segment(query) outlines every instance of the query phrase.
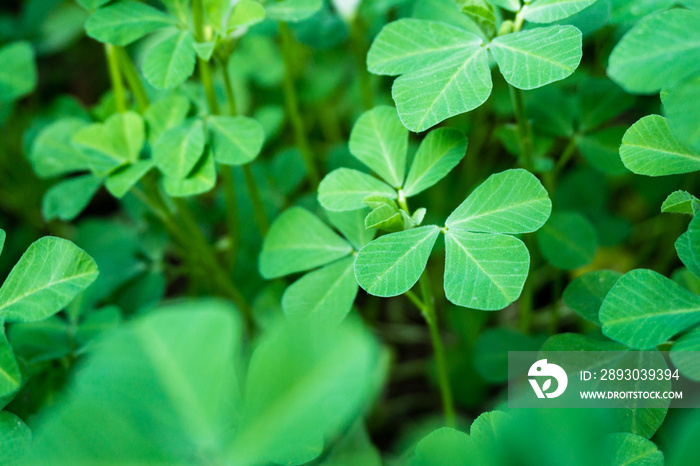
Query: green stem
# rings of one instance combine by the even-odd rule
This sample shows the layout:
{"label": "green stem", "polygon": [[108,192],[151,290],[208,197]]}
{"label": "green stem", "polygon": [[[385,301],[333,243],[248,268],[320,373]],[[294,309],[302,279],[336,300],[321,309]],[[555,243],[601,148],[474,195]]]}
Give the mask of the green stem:
{"label": "green stem", "polygon": [[252,170],[250,164],[246,164],[241,167],[244,175],[245,181],[250,197],[253,208],[254,217],[261,237],[265,237],[269,228],[269,223],[262,200],[260,196],[254,175]]}
{"label": "green stem", "polygon": [[398,196],[397,201],[399,205],[399,207],[405,211],[410,217],[410,211],[407,202],[407,200],[402,189],[398,189]]}
{"label": "green stem", "polygon": [[440,334],[431,286],[426,271],[420,276],[420,286],[423,299],[419,299],[413,292],[409,291],[405,294],[416,306],[420,310],[424,317],[429,328],[436,364],[436,369],[441,396],[444,414],[447,426],[452,427],[456,427],[456,417],[453,398],[449,378],[448,367],[443,342]]}
{"label": "green stem", "polygon": [[118,58],[121,71],[134,96],[140,113],[144,113],[150,104],[150,102],[146,92],[130,57],[123,47],[114,47]]}
{"label": "green stem", "polygon": [[367,70],[366,63],[366,57],[368,49],[365,39],[363,22],[358,14],[350,26],[350,44],[355,60],[360,87],[362,95],[364,108],[369,111],[374,105],[374,98],[371,78]]}
{"label": "green stem", "polygon": [[109,70],[109,74],[114,96],[116,109],[121,113],[126,112],[127,108],[127,105],[124,85],[121,78],[119,64],[115,46],[109,44],[105,44],[105,53]]}
{"label": "green stem", "polygon": [[534,171],[532,130],[526,115],[522,91],[509,84],[510,95],[515,114],[517,126],[517,130],[521,156],[521,163],[524,168],[530,172]]}
{"label": "green stem", "polygon": [[230,76],[228,69],[228,63],[222,61],[221,65],[223,77],[227,99],[229,107],[229,115],[236,116],[237,112],[235,97]]}
{"label": "green stem", "polygon": [[285,22],[279,22],[279,28],[282,45],[282,55],[285,67],[285,71],[283,85],[284,96],[289,118],[293,128],[297,145],[302,155],[312,187],[315,189],[319,183],[319,175],[315,163],[313,155],[299,107],[298,99],[295,88],[293,67],[294,61],[292,48],[293,44],[293,39],[290,31]]}

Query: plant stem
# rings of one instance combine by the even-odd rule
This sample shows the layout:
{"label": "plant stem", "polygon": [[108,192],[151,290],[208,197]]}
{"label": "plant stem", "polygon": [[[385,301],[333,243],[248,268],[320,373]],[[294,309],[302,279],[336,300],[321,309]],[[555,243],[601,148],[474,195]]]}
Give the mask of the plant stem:
{"label": "plant stem", "polygon": [[399,207],[405,211],[409,216],[411,215],[407,202],[407,200],[402,189],[398,189],[398,196],[397,201],[399,205]]}
{"label": "plant stem", "polygon": [[521,163],[526,170],[533,172],[534,168],[533,152],[532,130],[526,115],[522,91],[509,84],[511,99],[514,109],[516,119],[518,138],[520,147]]}
{"label": "plant stem", "polygon": [[357,15],[353,20],[350,26],[350,44],[355,60],[360,87],[362,95],[364,108],[369,111],[374,105],[374,98],[371,80],[369,73],[366,66],[366,57],[368,48],[365,40],[364,27],[360,15]]}
{"label": "plant stem", "polygon": [[120,75],[118,58],[116,52],[116,47],[109,44],[105,44],[105,53],[108,65],[110,79],[114,96],[116,109],[120,113],[126,112],[127,108],[127,105],[124,86]]}
{"label": "plant stem", "polygon": [[229,107],[229,115],[236,116],[237,112],[235,97],[230,76],[228,69],[228,62],[222,62],[221,65],[227,100]]}
{"label": "plant stem", "polygon": [[150,104],[150,102],[146,92],[129,55],[123,47],[115,47],[115,51],[117,55],[121,71],[135,98],[139,112],[144,113]]}
{"label": "plant stem", "polygon": [[420,276],[420,286],[423,299],[419,299],[413,292],[409,290],[406,295],[422,313],[429,328],[436,364],[436,369],[441,396],[444,414],[447,426],[452,427],[456,426],[456,417],[447,364],[444,348],[440,334],[431,286],[426,271]]}
{"label": "plant stem", "polygon": [[294,130],[296,143],[303,157],[309,179],[314,189],[319,185],[319,176],[300,111],[294,81],[293,61],[294,61],[292,53],[293,39],[288,27],[285,22],[279,22],[279,28],[282,45],[282,55],[285,67],[285,72],[283,84],[284,96],[289,118]]}

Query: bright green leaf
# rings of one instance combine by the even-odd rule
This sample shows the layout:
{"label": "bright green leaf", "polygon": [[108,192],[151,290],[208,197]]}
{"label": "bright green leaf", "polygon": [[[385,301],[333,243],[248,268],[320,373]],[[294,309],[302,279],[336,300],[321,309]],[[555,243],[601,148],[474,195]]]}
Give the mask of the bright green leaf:
{"label": "bright green leaf", "polygon": [[282,299],[282,306],[285,314],[289,319],[296,320],[312,319],[319,322],[334,324],[340,322],[347,314],[351,308],[358,290],[358,286],[354,274],[354,257],[348,257],[307,274],[287,288]]}
{"label": "bright green leaf", "polygon": [[447,299],[456,305],[483,310],[501,310],[519,297],[528,273],[530,260],[528,250],[519,239],[506,235],[475,233],[452,229],[446,233],[446,257],[444,287]]}
{"label": "bright green leaf", "polygon": [[260,271],[264,278],[274,278],[310,269],[327,264],[338,259],[349,255],[352,250],[351,246],[314,215],[301,207],[292,207],[280,215],[272,225],[263,243],[262,251],[260,255]]}
{"label": "bright green leaf", "polygon": [[506,233],[514,234],[532,232],[540,228],[547,220],[551,211],[551,202],[545,189],[536,177],[523,169],[511,169],[491,176],[472,192],[466,200],[448,217],[446,224],[448,228],[477,232]]}
{"label": "bright green leaf", "polygon": [[625,432],[608,434],[602,446],[603,456],[606,465],[645,466],[664,466],[664,455],[652,441],[640,436]]}
{"label": "bright green leaf", "polygon": [[4,405],[6,400],[20,388],[22,380],[22,376],[13,352],[13,350],[5,335],[4,325],[0,325],[0,410]]}
{"label": "bright green leaf", "polygon": [[163,132],[172,127],[177,126],[184,122],[190,107],[190,103],[188,98],[184,96],[175,94],[159,100],[151,104],[145,112],[144,117],[148,127],[148,135],[150,143],[155,143]]}
{"label": "bright green leaf", "polygon": [[195,64],[194,38],[188,30],[175,32],[152,48],[146,57],[143,67],[144,76],[155,88],[168,89],[179,86],[191,76],[194,70]]}
{"label": "bright green leaf", "polygon": [[537,23],[549,23],[563,19],[573,15],[586,8],[596,2],[596,0],[536,0],[525,6],[522,11],[522,15],[527,21]]}
{"label": "bright green leaf", "polygon": [[694,216],[689,224],[687,232],[680,236],[675,243],[675,248],[680,259],[687,268],[696,276],[700,278],[700,216]]}
{"label": "bright green leaf", "polygon": [[207,125],[212,134],[212,144],[215,160],[219,163],[230,165],[242,165],[250,162],[258,156],[264,142],[264,131],[261,125],[254,119],[241,116],[232,117],[226,116],[213,116],[207,120]]}
{"label": "bright green leaf", "polygon": [[122,46],[127,45],[156,30],[174,23],[173,18],[166,14],[152,7],[138,1],[123,0],[101,8],[94,12],[85,24],[87,35],[101,42]]}
{"label": "bright green leaf", "polygon": [[673,135],[685,146],[697,152],[700,152],[700,118],[695,103],[700,101],[700,77],[695,76],[669,89],[667,97],[663,101],[664,112],[667,118],[668,125]]}
{"label": "bright green leaf", "polygon": [[171,178],[184,178],[189,175],[202,157],[205,145],[205,138],[203,124],[198,120],[193,120],[182,125],[171,128],[163,132],[153,147],[152,154],[155,165],[167,176]]}
{"label": "bright green leaf", "polygon": [[0,317],[12,322],[30,322],[44,319],[63,309],[76,295],[84,290],[97,278],[98,272],[96,264],[92,258],[68,240],[51,236],[42,238],[31,244],[10,273],[0,289]]}
{"label": "bright green leaf", "polygon": [[354,125],[350,136],[349,145],[350,152],[393,187],[397,188],[401,187],[404,179],[408,139],[408,132],[399,119],[395,109],[388,106],[379,106],[362,114]]}
{"label": "bright green leaf", "polygon": [[240,28],[249,27],[258,23],[265,19],[265,9],[261,4],[254,0],[240,0],[235,4],[227,21],[226,26],[226,33],[229,34]]}
{"label": "bright green leaf", "polygon": [[448,174],[465,156],[467,147],[467,138],[460,132],[451,128],[440,128],[429,133],[421,143],[410,168],[404,187],[404,192],[407,197],[415,195],[432,186]]}
{"label": "bright green leaf", "polygon": [[606,295],[622,275],[618,272],[610,270],[598,270],[590,272],[578,277],[569,284],[564,291],[562,298],[565,304],[571,309],[587,320],[600,326],[598,315],[601,306]]}
{"label": "bright green leaf", "polygon": [[90,174],[71,178],[62,181],[56,184],[49,189],[44,196],[42,204],[42,214],[45,220],[49,221],[57,218],[66,221],[72,220],[80,214],[87,206],[94,195],[102,184],[102,179]]}
{"label": "bright green leaf", "polygon": [[486,37],[490,38],[496,35],[496,19],[493,5],[486,0],[458,0],[458,5],[460,6],[461,12],[479,26],[479,27]]}
{"label": "bright green leaf", "polygon": [[645,94],[651,94],[697,73],[700,69],[700,31],[697,27],[700,17],[700,12],[681,9],[672,9],[644,17],[631,30],[627,32],[614,48],[610,56],[607,72],[610,77],[629,92]]}
{"label": "bright green leaf", "polygon": [[665,118],[658,115],[650,115],[642,118],[632,125],[624,135],[620,149],[620,156],[625,166],[633,173],[650,176],[660,176],[693,172],[700,169],[700,156],[686,148],[676,141],[669,129]]}
{"label": "bright green leaf", "polygon": [[34,60],[34,53],[31,46],[28,42],[21,41],[8,44],[0,49],[0,103],[10,102],[25,96],[33,91],[37,84],[37,75],[36,66]]}
{"label": "bright green leaf", "polygon": [[364,225],[364,219],[368,213],[367,209],[358,209],[358,210],[338,212],[330,211],[326,212],[329,222],[340,231],[347,240],[358,250],[362,248],[374,238],[376,231],[366,229]]}
{"label": "bright green leaf", "polygon": [[77,118],[66,118],[57,121],[45,127],[34,140],[29,158],[37,175],[43,178],[53,177],[76,171],[89,170],[90,166],[89,161],[85,154],[73,145],[72,140],[75,133],[89,124],[85,121]]}
{"label": "bright green leaf", "polygon": [[32,436],[30,429],[16,416],[9,412],[2,411],[0,414],[0,463],[5,464],[12,464],[19,459],[31,448]]}
{"label": "bright green leaf", "polygon": [[537,241],[543,255],[549,263],[558,268],[565,270],[572,270],[590,263],[594,258],[598,245],[597,234],[590,222],[581,214],[574,212],[555,212],[536,234]]}
{"label": "bright green leaf", "polygon": [[266,13],[268,18],[276,21],[293,22],[297,22],[308,18],[320,10],[323,5],[323,0],[285,0],[277,2],[269,2],[266,7]]}
{"label": "bright green leaf", "polygon": [[490,48],[502,74],[508,83],[520,89],[534,89],[565,78],[572,74],[579,64],[582,56],[582,36],[580,31],[572,26],[551,26],[513,33],[498,37],[491,42]]}
{"label": "bright green leaf", "polygon": [[381,205],[370,212],[365,219],[364,224],[366,229],[375,229],[384,230],[392,232],[403,230],[403,219],[399,209],[386,205]]}
{"label": "bright green leaf", "polygon": [[700,328],[696,328],[683,335],[674,342],[670,354],[670,358],[674,366],[678,368],[683,375],[695,381],[700,381],[700,361],[697,357],[697,352],[700,351]]}
{"label": "bright green leaf", "polygon": [[154,165],[153,160],[142,160],[112,173],[108,176],[105,182],[105,187],[111,194],[117,198],[122,198]]}
{"label": "bright green leaf", "polygon": [[206,150],[204,154],[200,159],[186,178],[176,178],[165,176],[163,182],[163,186],[165,190],[170,196],[177,197],[185,197],[192,196],[206,192],[214,188],[216,181],[216,165],[210,149]]}
{"label": "bright green leaf", "polygon": [[425,437],[416,445],[415,450],[409,461],[410,466],[414,466],[475,465],[476,449],[470,437],[466,434],[457,430],[448,427],[444,427],[434,431]]}
{"label": "bright green leaf", "polygon": [[406,292],[417,282],[426,266],[428,258],[441,229],[436,226],[432,225],[412,229],[386,235],[372,241],[359,252],[355,264],[355,275],[360,286],[370,294],[383,297],[397,296]]}
{"label": "bright green leaf", "polygon": [[604,334],[633,348],[646,349],[661,344],[674,335],[700,322],[700,298],[669,279],[651,270],[638,269],[629,272],[619,279],[605,298],[599,314]]}
{"label": "bright green leaf", "polygon": [[345,168],[339,168],[328,174],[320,183],[318,199],[320,204],[329,211],[343,211],[365,208],[364,199],[370,196],[377,195],[384,196],[394,199],[398,196],[395,190],[383,182],[367,174],[356,170]]}
{"label": "bright green leaf", "polygon": [[661,207],[661,212],[666,213],[677,213],[690,215],[694,215],[699,208],[700,210],[700,201],[694,196],[686,191],[678,190],[667,196]]}
{"label": "bright green leaf", "polygon": [[130,112],[115,114],[111,116],[103,123],[95,123],[81,129],[74,134],[73,142],[81,148],[85,154],[91,169],[97,176],[103,176],[123,165],[137,161],[145,140],[144,123],[140,115]]}

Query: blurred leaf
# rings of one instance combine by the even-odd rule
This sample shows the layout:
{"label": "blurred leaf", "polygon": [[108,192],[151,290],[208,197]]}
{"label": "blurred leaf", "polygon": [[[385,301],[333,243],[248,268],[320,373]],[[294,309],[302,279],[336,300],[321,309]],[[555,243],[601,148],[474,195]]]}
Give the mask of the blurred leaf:
{"label": "blurred leaf", "polygon": [[395,109],[388,106],[379,106],[362,114],[354,125],[350,136],[349,147],[352,154],[376,173],[395,189],[402,186],[404,180],[408,139],[408,132],[399,119]]}
{"label": "blurred leaf", "polygon": [[478,25],[486,37],[490,38],[496,35],[496,18],[494,12],[494,7],[487,0],[458,0],[458,6],[460,6],[461,12],[464,14]]}
{"label": "blurred leaf", "polygon": [[649,176],[660,176],[693,172],[700,169],[700,155],[689,150],[676,141],[669,130],[666,119],[658,115],[649,115],[639,120],[630,127],[624,135],[620,149],[620,155],[623,162],[628,169],[634,173]]}
{"label": "blurred leaf", "polygon": [[364,221],[365,228],[370,229],[378,229],[392,232],[404,230],[404,224],[402,216],[399,209],[386,204],[383,204],[372,210],[366,217]]}
{"label": "blurred leaf", "polygon": [[643,437],[629,433],[610,433],[606,438],[603,447],[605,463],[607,465],[652,466],[664,466],[664,455],[653,442]]}
{"label": "blurred leaf", "polygon": [[273,278],[311,269],[331,262],[348,255],[352,250],[351,246],[334,232],[314,215],[301,207],[292,207],[281,214],[272,225],[264,241],[260,257],[260,273],[266,278]]}
{"label": "blurred leaf", "polygon": [[473,364],[479,375],[489,382],[494,383],[505,383],[508,379],[508,351],[537,351],[543,343],[544,338],[540,335],[525,335],[516,330],[504,327],[486,329],[481,334],[475,344]]}
{"label": "blurred leaf", "polygon": [[404,185],[404,194],[408,197],[415,195],[434,185],[448,174],[465,156],[467,147],[467,138],[460,132],[451,128],[440,128],[429,133],[422,141],[414,158]]}
{"label": "blurred leaf", "polygon": [[700,152],[700,117],[693,103],[700,99],[700,77],[694,76],[670,88],[666,97],[663,102],[664,112],[667,118],[668,125],[673,135],[685,146],[697,152]]}
{"label": "blurred leaf", "polygon": [[211,150],[207,149],[203,155],[186,178],[176,178],[165,176],[163,182],[163,186],[165,190],[170,196],[177,197],[187,197],[203,193],[213,189],[216,183],[216,166],[212,155]]}
{"label": "blurred leaf", "polygon": [[448,427],[444,427],[430,433],[417,444],[409,462],[410,466],[439,466],[451,464],[469,466],[477,464],[476,455],[476,449],[470,437],[466,434]]}
{"label": "blurred leaf", "polygon": [[432,225],[412,229],[386,235],[372,241],[358,253],[355,263],[355,275],[360,286],[369,293],[375,296],[387,297],[400,295],[409,290],[417,282],[425,267],[440,230],[437,226]]}
{"label": "blurred leaf", "polygon": [[44,196],[42,204],[42,213],[44,220],[49,221],[57,218],[64,221],[69,221],[75,219],[87,206],[101,185],[103,180],[91,174],[70,178],[56,184],[49,189]]}
{"label": "blurred leaf", "polygon": [[633,348],[646,349],[660,344],[676,334],[700,322],[700,298],[669,279],[651,270],[638,269],[629,272],[619,279],[605,298],[599,314],[604,334]]}
{"label": "blurred leaf", "polygon": [[596,231],[588,220],[581,214],[574,212],[554,212],[547,222],[536,234],[537,241],[542,253],[549,263],[558,268],[565,270],[572,270],[590,263],[594,258],[598,245]]}
{"label": "blurred leaf", "polygon": [[696,221],[694,216],[689,225],[688,231],[680,236],[675,243],[675,248],[679,258],[688,269],[692,273],[697,277],[700,277],[700,219]]}
{"label": "blurred leaf", "polygon": [[205,145],[205,137],[203,123],[198,120],[192,120],[181,125],[173,127],[163,132],[153,147],[152,156],[156,166],[169,178],[184,178],[189,175],[202,157]]}
{"label": "blurred leaf", "polygon": [[395,200],[397,192],[387,184],[365,173],[353,169],[339,168],[328,174],[320,183],[318,193],[318,202],[328,211],[345,211],[365,208],[364,199],[370,196],[376,195],[385,196]]}
{"label": "blurred leaf", "polygon": [[474,190],[464,202],[451,213],[446,222],[448,228],[475,232],[504,233],[514,234],[532,232],[541,227],[547,220],[551,211],[551,202],[545,189],[536,177],[523,169],[511,169],[492,175]]}
{"label": "blurred leaf", "polygon": [[147,80],[155,87],[161,89],[169,89],[179,86],[191,76],[195,67],[195,61],[194,38],[188,30],[180,31],[176,30],[173,34],[163,40],[150,50],[143,64],[143,73]]}
{"label": "blurred leaf", "polygon": [[121,198],[126,195],[129,191],[154,165],[153,160],[142,160],[114,172],[109,175],[104,183],[106,188],[114,197]]}
{"label": "blurred leaf", "polygon": [[9,401],[9,397],[20,389],[22,381],[22,375],[19,368],[12,348],[5,335],[4,324],[0,328],[0,409]]}
{"label": "blurred leaf", "polygon": [[122,0],[96,10],[85,23],[86,34],[98,41],[120,46],[125,46],[158,29],[174,24],[174,18],[152,7],[140,2],[128,0]]}
{"label": "blurred leaf", "polygon": [[305,275],[287,288],[282,299],[282,305],[285,315],[291,320],[304,320],[335,324],[341,321],[347,314],[351,308],[358,290],[358,286],[354,274],[354,257],[348,257]]}
{"label": "blurred leaf", "polygon": [[144,113],[144,118],[148,126],[148,136],[151,143],[156,142],[164,131],[168,129],[179,125],[184,122],[190,107],[189,99],[181,95],[176,94],[164,98],[152,103]]}
{"label": "blurred leaf", "polygon": [[249,27],[261,21],[265,18],[265,9],[261,4],[254,0],[239,0],[233,7],[226,24],[226,33],[229,34],[239,28]]}
{"label": "blurred leaf", "polygon": [[262,126],[254,119],[241,116],[232,117],[226,116],[213,116],[207,119],[207,125],[212,134],[212,142],[214,158],[219,163],[230,165],[242,165],[250,162],[256,158],[260,152],[264,141],[264,132]]}
{"label": "blurred leaf", "polygon": [[2,411],[0,414],[0,462],[4,464],[11,464],[23,457],[26,452],[30,449],[32,441],[32,435],[30,429],[18,417],[11,413]]}
{"label": "blurred leaf", "polygon": [[362,421],[358,421],[336,446],[331,450],[329,455],[321,464],[324,466],[382,466],[381,457],[378,450],[372,443]]}
{"label": "blurred leaf", "polygon": [[536,23],[549,23],[563,19],[575,14],[596,2],[596,0],[535,0],[525,6],[522,10],[523,17],[528,21]]}
{"label": "blurred leaf", "polygon": [[591,166],[603,173],[613,176],[623,175],[629,173],[622,161],[620,157],[620,148],[621,142],[626,132],[626,128],[622,126],[612,126],[576,139],[576,145],[578,149]]}
{"label": "blurred leaf", "polygon": [[87,121],[77,118],[65,118],[53,122],[42,130],[34,141],[29,158],[37,175],[43,178],[53,177],[76,171],[90,170],[90,162],[87,156],[79,149],[72,144],[74,134],[88,125]]}
{"label": "blurred leaf", "polygon": [[599,270],[587,273],[578,277],[569,284],[564,291],[562,298],[565,304],[571,309],[587,320],[600,326],[600,322],[598,315],[600,308],[606,295],[622,275],[618,272],[610,270]]}
{"label": "blurred leaf", "polygon": [[638,22],[631,30],[627,32],[614,48],[610,56],[607,73],[610,77],[627,91],[631,93],[650,94],[660,91],[662,87],[669,86],[697,73],[700,69],[700,30],[696,26],[700,18],[700,12],[678,9],[672,9],[647,16]]}
{"label": "blurred leaf", "polygon": [[266,10],[267,17],[275,21],[298,22],[311,16],[319,10],[323,4],[323,0],[283,0],[283,1],[267,3]]}
{"label": "blurred leaf", "polygon": [[43,319],[60,311],[79,293],[88,287],[98,275],[97,267],[93,259],[82,250],[67,240],[55,237],[44,237],[31,244],[12,270],[0,289],[0,317],[12,322],[29,322]]}
{"label": "blurred leaf", "polygon": [[37,74],[33,51],[31,45],[26,41],[11,43],[0,48],[0,103],[11,102],[27,95],[35,89],[37,84]]}
{"label": "blurred leaf", "polygon": [[635,103],[635,98],[625,92],[613,82],[605,78],[585,78],[579,84],[577,90],[577,104],[579,113],[578,118],[581,131],[587,132],[623,113],[631,107]]}
{"label": "blurred leaf", "polygon": [[674,342],[670,354],[670,358],[674,366],[679,369],[684,376],[696,381],[700,381],[700,365],[697,356],[697,351],[700,351],[700,329],[696,328],[683,335]]}
{"label": "blurred leaf", "polygon": [[666,213],[676,213],[685,214],[693,216],[698,209],[700,209],[700,201],[694,196],[686,191],[678,190],[668,195],[668,196],[664,201],[661,207],[661,212]]}

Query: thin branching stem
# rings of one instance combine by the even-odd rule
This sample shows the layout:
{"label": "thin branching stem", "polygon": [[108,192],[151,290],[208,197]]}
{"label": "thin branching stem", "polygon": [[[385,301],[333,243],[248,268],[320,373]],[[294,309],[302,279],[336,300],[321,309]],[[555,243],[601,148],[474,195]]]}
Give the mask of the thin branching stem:
{"label": "thin branching stem", "polygon": [[522,91],[509,84],[510,95],[516,118],[518,139],[520,151],[520,164],[528,171],[533,172],[534,168],[533,151],[534,153],[533,142],[532,129],[526,114]]}

